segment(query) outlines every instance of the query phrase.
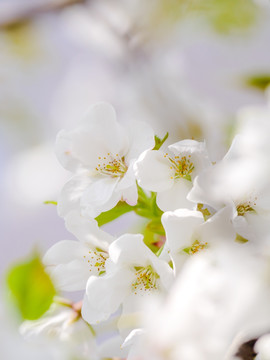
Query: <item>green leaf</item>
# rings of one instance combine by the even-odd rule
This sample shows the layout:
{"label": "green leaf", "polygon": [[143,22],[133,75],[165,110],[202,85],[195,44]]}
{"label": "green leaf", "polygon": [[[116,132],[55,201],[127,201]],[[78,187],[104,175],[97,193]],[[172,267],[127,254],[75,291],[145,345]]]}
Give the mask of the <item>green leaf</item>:
{"label": "green leaf", "polygon": [[167,139],[169,135],[168,131],[165,136],[164,135],[163,139],[161,139],[157,136],[155,134],[155,145],[153,149],[154,150],[159,150],[164,143]]}
{"label": "green leaf", "polygon": [[246,84],[250,87],[256,88],[259,90],[264,91],[270,83],[270,74],[262,74],[258,75],[252,76],[246,79]]}
{"label": "green leaf", "polygon": [[141,187],[137,185],[138,189],[138,201],[136,206],[134,206],[134,210],[137,215],[150,219],[160,219],[163,213],[159,208],[156,203],[156,193],[154,192],[147,194],[144,191]]}
{"label": "green leaf", "polygon": [[129,205],[126,203],[122,201],[120,201],[114,208],[106,212],[101,213],[96,219],[98,223],[98,226],[101,226],[110,222],[116,219],[122,215],[129,212],[134,210],[134,207]]}
{"label": "green leaf", "polygon": [[35,254],[30,260],[14,266],[9,272],[7,276],[7,284],[11,294],[11,296],[23,319],[34,320],[40,318],[49,308],[56,293],[54,286],[48,274],[45,272],[44,267],[38,255]]}
{"label": "green leaf", "polygon": [[51,201],[50,200],[42,202],[45,204],[48,204],[57,205],[57,202],[55,201]]}

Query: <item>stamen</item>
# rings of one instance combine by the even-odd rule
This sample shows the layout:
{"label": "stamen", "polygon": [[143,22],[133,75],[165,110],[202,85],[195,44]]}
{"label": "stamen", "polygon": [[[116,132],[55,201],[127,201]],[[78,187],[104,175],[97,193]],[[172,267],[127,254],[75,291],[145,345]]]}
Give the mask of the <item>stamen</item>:
{"label": "stamen", "polygon": [[243,216],[248,212],[255,212],[255,208],[254,210],[253,206],[256,206],[256,202],[254,202],[258,199],[256,197],[253,203],[253,201],[248,201],[244,203],[237,205],[236,208],[238,215],[239,216]]}
{"label": "stamen", "polygon": [[[114,156],[110,153],[108,153],[106,157],[105,155],[102,159],[106,161],[104,162],[98,162],[96,169],[97,172],[103,175],[106,175],[112,177],[123,177],[126,172],[128,169],[127,164],[126,166],[124,157],[120,158],[118,153]],[[97,159],[101,160],[101,156]]]}
{"label": "stamen", "polygon": [[192,255],[208,247],[208,242],[202,243],[197,240],[195,240],[191,247],[186,247],[188,248],[183,249],[183,251],[190,255]]}
{"label": "stamen", "polygon": [[172,178],[176,179],[183,178],[189,181],[191,181],[191,173],[193,172],[194,168],[194,164],[190,161],[191,155],[187,156],[181,156],[183,157],[178,156],[170,157],[167,152],[164,156],[164,157],[168,159],[171,165],[169,168],[174,169],[175,173],[173,177]]}
{"label": "stamen", "polygon": [[132,291],[136,294],[139,292],[147,292],[153,290],[157,290],[158,288],[157,281],[159,277],[159,276],[153,269],[151,265],[150,265],[146,267],[135,267],[136,272],[135,273],[136,280],[132,283]]}
{"label": "stamen", "polygon": [[102,275],[105,271],[105,263],[108,257],[109,257],[107,253],[106,252],[95,250],[97,251],[91,250],[89,250],[87,255],[84,256],[84,258],[87,262],[89,265],[89,271],[93,273],[93,275],[101,275],[102,272]]}

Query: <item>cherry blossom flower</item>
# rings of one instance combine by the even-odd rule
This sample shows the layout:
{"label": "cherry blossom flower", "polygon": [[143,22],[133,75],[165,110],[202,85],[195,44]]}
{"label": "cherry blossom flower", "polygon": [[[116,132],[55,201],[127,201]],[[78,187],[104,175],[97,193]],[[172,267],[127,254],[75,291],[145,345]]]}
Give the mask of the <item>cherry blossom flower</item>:
{"label": "cherry blossom flower", "polygon": [[84,218],[77,212],[69,212],[66,218],[66,228],[77,237],[79,241],[73,240],[66,240],[60,241],[51,247],[44,256],[43,261],[46,266],[48,271],[54,280],[58,289],[68,291],[84,290],[89,276],[96,275],[102,275],[105,271],[105,263],[108,257],[108,246],[115,238],[98,228],[97,222],[93,219],[88,219]]}
{"label": "cherry blossom flower", "polygon": [[187,199],[187,195],[192,187],[193,179],[206,167],[210,165],[205,143],[192,140],[183,140],[169,146],[167,153],[160,150],[150,150],[143,152],[135,164],[135,172],[140,186],[147,190],[153,191],[157,192],[157,205],[164,211],[175,210],[178,208],[194,208],[194,203]]}
{"label": "cherry blossom flower", "polygon": [[215,165],[205,170],[197,176],[194,181],[194,185],[188,195],[188,199],[200,203],[207,204],[217,211],[226,206],[233,207],[231,221],[237,234],[244,240],[257,240],[263,236],[267,230],[270,212],[269,200],[270,198],[270,188],[265,186],[261,181],[263,174],[263,170],[260,162],[254,162],[254,157],[249,157],[248,154],[242,153],[242,145],[245,140],[238,134],[234,139],[228,152],[222,160]]}
{"label": "cherry blossom flower", "polygon": [[244,342],[255,337],[269,329],[269,317],[270,313],[269,302],[270,296],[268,279],[266,275],[268,264],[262,258],[255,256],[250,252],[250,248],[233,248],[229,245],[224,246],[225,238],[222,245],[199,253],[187,262],[172,288],[166,302],[162,304],[154,314],[145,329],[146,337],[134,341],[136,353],[135,359],[176,360],[180,359],[191,360],[217,360],[232,360],[240,345]]}
{"label": "cherry blossom flower", "polygon": [[135,205],[138,197],[133,165],[135,161],[141,153],[147,149],[151,149],[154,145],[154,134],[151,128],[148,124],[141,122],[131,122],[124,127],[116,121],[116,113],[112,106],[106,103],[99,103],[92,106],[85,118],[76,129],[70,131],[62,130],[58,135],[56,143],[56,153],[60,162],[66,169],[75,173],[75,175],[63,189],[59,199],[59,212],[60,216],[65,216],[72,207],[73,210],[75,204],[80,206],[83,214],[94,218],[102,212],[109,210],[115,206],[121,199],[131,205]]}
{"label": "cherry blossom flower", "polygon": [[172,282],[173,276],[172,270],[166,262],[160,259],[144,244],[142,235],[125,234],[120,237],[111,244],[109,248],[109,258],[106,262],[105,266],[107,274],[101,277],[92,276],[88,281],[82,308],[82,315],[85,320],[91,324],[107,319],[113,313],[123,304],[123,314],[128,314],[139,310],[142,301],[151,297],[151,295],[160,295],[166,293]]}
{"label": "cherry blossom flower", "polygon": [[205,221],[202,213],[198,211],[194,211],[186,209],[179,209],[172,212],[165,212],[162,216],[162,221],[166,234],[166,243],[163,251],[168,252],[173,262],[175,271],[179,272],[185,262],[190,256],[210,247],[215,245],[224,240],[233,242],[236,235],[230,220],[232,211],[231,207],[227,207],[217,213],[206,221]]}
{"label": "cherry blossom flower", "polygon": [[72,355],[75,357],[79,353],[82,360],[84,359],[97,360],[97,346],[94,333],[88,325],[80,316],[80,304],[76,310],[76,306],[69,306],[69,303],[61,305],[54,302],[50,309],[39,320],[24,321],[20,327],[20,332],[26,340],[39,344],[45,344],[55,351],[54,352],[65,359],[68,358]]}

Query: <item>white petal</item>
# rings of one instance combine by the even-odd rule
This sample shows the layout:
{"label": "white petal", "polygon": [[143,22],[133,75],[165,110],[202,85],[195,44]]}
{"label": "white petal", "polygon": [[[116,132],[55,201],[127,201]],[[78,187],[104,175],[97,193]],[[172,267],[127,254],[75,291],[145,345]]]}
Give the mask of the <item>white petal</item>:
{"label": "white petal", "polygon": [[130,291],[130,285],[133,277],[133,273],[129,272],[128,269],[121,269],[117,272],[99,277],[90,277],[87,284],[86,293],[83,301],[82,312],[83,319],[92,324],[108,319],[110,315],[116,311],[124,299]]}
{"label": "white petal", "polygon": [[77,259],[65,264],[60,264],[53,268],[49,269],[51,276],[54,281],[56,286],[59,290],[66,291],[74,291],[83,290],[86,288],[86,284],[88,279],[91,274],[89,267],[87,266],[87,262],[82,259],[77,261]]}
{"label": "white petal", "polygon": [[245,216],[236,216],[233,220],[233,225],[236,232],[238,234],[244,238],[250,240],[254,241],[258,241],[256,238],[254,230],[249,224],[246,219]]}
{"label": "white petal", "polygon": [[137,184],[134,182],[133,186],[132,186],[128,188],[123,190],[122,193],[122,200],[129,204],[129,205],[134,206],[137,204],[138,199],[138,195]]}
{"label": "white petal", "polygon": [[72,211],[67,215],[66,219],[66,228],[78,238],[81,242],[85,242],[93,247],[98,247],[104,250],[108,250],[108,244],[114,240],[114,237],[102,230],[98,226],[97,221],[91,218],[87,218],[83,217],[80,213],[76,211]]}
{"label": "white petal", "polygon": [[132,331],[130,333],[126,338],[122,345],[122,347],[130,346],[132,345],[145,334],[146,334],[146,330],[138,328],[139,329],[135,329]]}
{"label": "white petal", "polygon": [[65,130],[61,130],[57,135],[56,139],[55,150],[56,155],[59,161],[64,168],[70,171],[74,172],[81,167],[81,163],[74,153],[73,149],[72,136],[72,132],[69,132]]}
{"label": "white petal", "polygon": [[174,182],[172,187],[165,191],[157,193],[157,204],[161,210],[166,211],[172,211],[181,208],[194,209],[195,204],[187,199],[187,196],[192,187],[192,183],[190,181],[183,179],[179,179]]}
{"label": "white petal", "polygon": [[135,175],[133,167],[134,167],[134,161],[132,161],[127,171],[123,177],[119,182],[117,186],[117,191],[120,190],[126,189],[130,187],[131,186],[133,186],[136,181]]}
{"label": "white petal", "polygon": [[72,135],[73,149],[75,156],[80,159],[82,163],[92,168],[96,168],[99,161],[98,157],[105,158],[109,152],[113,155],[119,154],[120,157],[126,155],[129,146],[128,139],[124,129],[116,120],[116,115],[112,106],[105,103],[100,103],[93,106],[89,111],[84,120],[78,128],[74,130]]}
{"label": "white petal", "polygon": [[115,336],[111,337],[111,333],[109,338],[108,338],[100,344],[99,343],[98,349],[98,353],[99,359],[108,359],[112,357],[115,358],[126,359],[128,356],[128,349],[123,349],[121,345],[122,345],[123,339],[119,334],[115,334]]}
{"label": "white petal", "polygon": [[173,180],[174,173],[173,169],[170,168],[170,164],[164,153],[160,151],[151,151],[146,151],[141,155],[137,161],[134,166],[135,174],[139,184],[144,189],[152,191],[164,191],[172,187],[174,183],[174,178]]}
{"label": "white petal", "polygon": [[187,197],[191,201],[193,201],[197,203],[201,203],[206,204],[217,210],[224,206],[225,204],[223,200],[225,197],[229,201],[231,201],[231,197],[228,193],[228,189],[224,188],[217,183],[216,177],[216,173],[219,169],[215,168],[220,165],[215,165],[209,168],[201,173],[200,175],[195,178],[193,182],[193,186]]}
{"label": "white petal", "polygon": [[127,202],[128,204],[133,206],[137,204],[138,196],[138,194],[136,180],[133,167],[134,163],[132,161],[127,172],[124,177],[120,180],[117,186],[116,191],[121,191],[121,196],[122,200]]}
{"label": "white petal", "polygon": [[174,278],[172,269],[167,262],[166,262],[153,254],[153,256],[151,256],[151,262],[155,271],[159,276],[160,278],[160,282],[161,286],[160,290],[168,290],[171,286],[173,282]]}
{"label": "white petal", "polygon": [[112,178],[109,177],[105,178],[101,178],[90,184],[83,194],[81,199],[82,215],[89,216],[94,218],[98,216],[102,212],[107,211],[114,207],[121,199],[121,192],[115,192],[115,189],[118,183],[119,178]]}
{"label": "white petal", "polygon": [[202,213],[197,211],[193,211],[186,209],[180,209],[173,212],[165,212],[162,216],[162,223],[164,227],[166,233],[167,245],[169,249],[173,252],[179,252],[183,247],[187,247],[191,245],[192,238],[194,233],[198,226],[204,223],[204,219]]}
{"label": "white petal", "polygon": [[149,259],[153,254],[149,248],[144,244],[143,239],[143,235],[139,234],[124,234],[111,244],[109,248],[110,260],[116,264],[128,265],[132,266],[144,266],[149,265]]}
{"label": "white petal", "polygon": [[215,243],[219,241],[234,241],[236,234],[232,224],[234,210],[232,206],[226,206],[215,214],[215,215],[210,218],[200,227],[199,232],[200,230],[199,236],[202,242]]}
{"label": "white petal", "polygon": [[67,240],[63,240],[58,242],[48,249],[43,258],[43,261],[46,266],[56,265],[60,263],[67,263],[77,258],[78,259],[82,258],[85,253],[85,246],[80,243],[76,241]]}
{"label": "white petal", "polygon": [[126,156],[126,159],[128,163],[133,159],[137,159],[141,153],[148,149],[152,149],[155,145],[154,134],[153,130],[149,124],[139,121],[134,121],[127,124],[126,127],[127,133],[129,137],[129,143],[130,145],[128,153]]}
{"label": "white petal", "polygon": [[206,146],[205,142],[200,142],[193,140],[189,139],[185,139],[185,140],[180,141],[169,146],[168,148],[176,155],[179,153],[188,153],[192,154],[197,153],[206,153]]}
{"label": "white petal", "polygon": [[71,211],[80,209],[80,202],[82,195],[86,188],[90,185],[91,181],[90,177],[85,174],[81,174],[83,175],[75,176],[65,184],[58,198],[58,203],[57,207],[58,215],[65,218],[67,214]]}
{"label": "white petal", "polygon": [[46,253],[43,258],[43,262],[47,267],[47,269],[51,275],[57,287],[62,290],[69,291],[83,290],[90,274],[89,272],[89,268],[86,262],[83,257],[88,252],[88,248],[84,246],[79,242],[75,241],[64,240],[57,243],[50,248]]}

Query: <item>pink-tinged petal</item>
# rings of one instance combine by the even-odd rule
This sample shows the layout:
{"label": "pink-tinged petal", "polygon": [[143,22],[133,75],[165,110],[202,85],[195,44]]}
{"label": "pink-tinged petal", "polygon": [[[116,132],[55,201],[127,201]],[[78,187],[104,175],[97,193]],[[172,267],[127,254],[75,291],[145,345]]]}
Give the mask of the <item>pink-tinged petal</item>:
{"label": "pink-tinged petal", "polygon": [[91,324],[94,324],[101,321],[107,320],[111,314],[113,314],[118,308],[130,291],[130,285],[134,275],[127,269],[119,269],[119,271],[100,277],[90,277],[87,283],[86,292],[83,302],[82,311],[82,316],[84,320]]}
{"label": "pink-tinged petal", "polygon": [[81,163],[74,153],[73,149],[72,136],[72,132],[69,132],[65,130],[61,130],[57,135],[56,139],[55,150],[56,156],[63,167],[68,170],[72,172],[74,172],[80,168],[82,164]]}
{"label": "pink-tinged petal", "polygon": [[90,268],[87,263],[84,259],[77,259],[65,264],[60,264],[52,268],[47,268],[54,282],[56,287],[60,290],[65,291],[77,291],[86,289],[86,284],[88,280],[89,276],[93,275]]}
{"label": "pink-tinged petal", "polygon": [[122,200],[126,202],[128,204],[132,206],[134,206],[137,204],[138,198],[138,194],[137,185],[134,181],[134,184],[128,188],[124,189],[122,192]]}
{"label": "pink-tinged petal", "polygon": [[176,180],[171,188],[165,191],[157,193],[157,204],[161,210],[166,211],[172,211],[181,208],[194,209],[195,204],[187,199],[187,196],[192,187],[192,184],[189,180],[181,179]]}
{"label": "pink-tinged petal", "polygon": [[144,189],[152,191],[163,191],[167,190],[173,186],[174,182],[174,170],[172,169],[168,160],[163,152],[155,150],[150,150],[143,153],[136,162],[134,166],[135,174],[139,184]]}
{"label": "pink-tinged petal", "polygon": [[62,217],[66,217],[69,212],[80,209],[80,204],[81,198],[83,193],[90,184],[91,182],[91,178],[85,174],[72,177],[64,186],[58,198],[58,203],[57,207],[58,215]]}
{"label": "pink-tinged petal", "polygon": [[120,237],[111,244],[109,248],[109,252],[111,261],[116,264],[135,266],[145,266],[149,264],[149,259],[152,255],[151,250],[144,244],[143,239],[143,235],[139,234],[125,234]]}
{"label": "pink-tinged petal", "polygon": [[48,249],[43,258],[43,263],[47,266],[58,265],[56,264],[63,263],[67,263],[75,259],[79,259],[83,257],[87,251],[85,246],[80,243],[80,242],[69,240],[62,240],[53,245],[52,247]]}
{"label": "pink-tinged petal", "polygon": [[108,153],[115,155],[117,154],[121,157],[127,154],[129,146],[128,138],[123,128],[116,120],[116,116],[115,111],[111,105],[104,103],[100,103],[92,106],[79,127],[73,131],[72,136],[73,150],[75,155],[84,165],[94,169],[96,168],[98,163],[103,163],[104,157],[107,157]]}
{"label": "pink-tinged petal", "polygon": [[99,228],[96,220],[92,218],[88,218],[84,217],[77,211],[71,211],[67,216],[65,220],[66,222],[66,229],[76,236],[76,238],[82,242],[89,244],[93,248],[97,247],[107,251],[109,245],[114,239],[114,237]]}
{"label": "pink-tinged petal", "polygon": [[167,245],[169,249],[173,252],[178,252],[184,247],[190,246],[192,241],[193,235],[198,227],[205,222],[201,212],[184,209],[180,209],[173,212],[165,212],[162,216],[162,223],[164,227],[166,233]]}
{"label": "pink-tinged petal", "polygon": [[138,121],[133,121],[128,123],[125,127],[129,138],[129,150],[126,156],[126,160],[129,164],[132,159],[137,159],[141,153],[148,149],[152,149],[155,145],[154,134],[153,130],[150,125],[144,122]]}
{"label": "pink-tinged petal", "polygon": [[119,182],[116,188],[116,191],[120,191],[122,193],[121,198],[122,200],[127,202],[129,205],[133,206],[137,204],[138,196],[138,194],[136,180],[134,172],[133,167],[134,162],[132,162],[129,167],[128,171],[127,172],[124,176]]}
{"label": "pink-tinged petal", "polygon": [[102,212],[108,211],[115,206],[121,199],[121,192],[115,192],[115,189],[119,181],[119,178],[113,178],[107,177],[105,178],[101,178],[97,180],[90,184],[84,192],[81,199],[81,207],[83,215],[95,218]]}

